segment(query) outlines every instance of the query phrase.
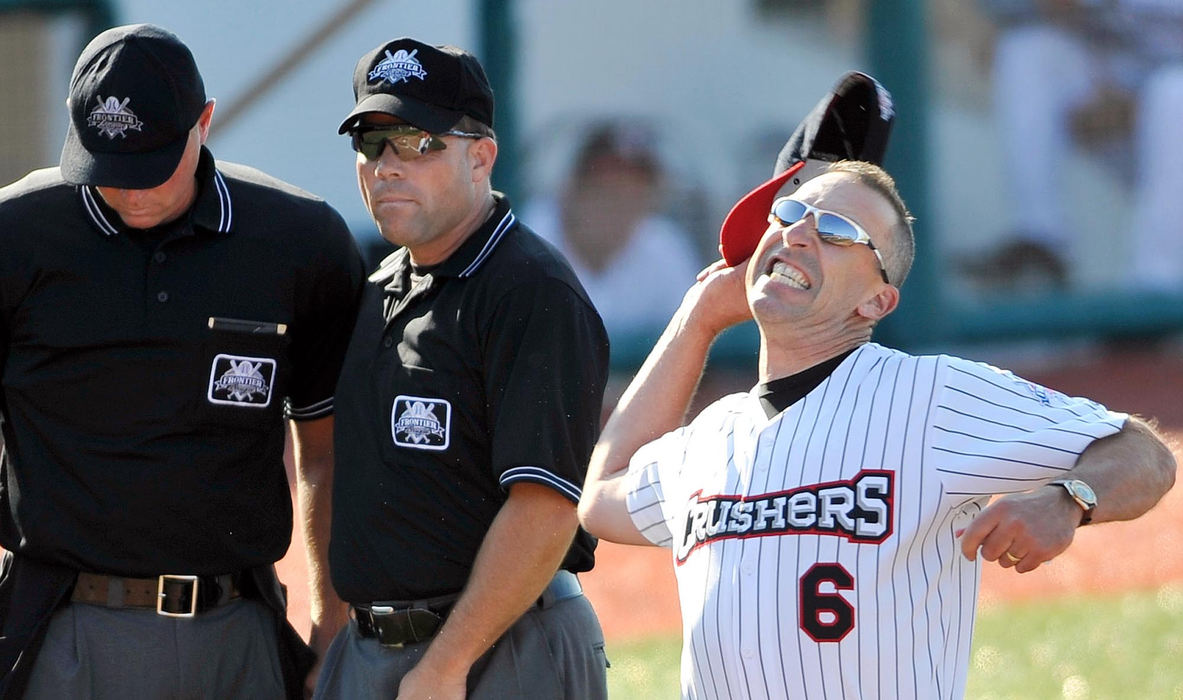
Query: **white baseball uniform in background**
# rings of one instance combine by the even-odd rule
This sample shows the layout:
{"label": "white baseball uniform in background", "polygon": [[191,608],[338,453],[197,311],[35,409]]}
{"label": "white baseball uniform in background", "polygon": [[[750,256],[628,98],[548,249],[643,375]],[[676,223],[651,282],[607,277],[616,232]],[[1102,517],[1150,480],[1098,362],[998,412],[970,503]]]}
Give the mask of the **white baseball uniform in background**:
{"label": "white baseball uniform in background", "polygon": [[768,419],[755,392],[730,395],[707,407],[693,422],[639,449],[630,462],[628,506],[634,523],[653,543],[672,549],[683,617],[682,688],[686,698],[958,698],[964,694],[981,563],[962,557],[957,536],[994,495],[1025,491],[1062,475],[1093,440],[1118,432],[1127,418],[1086,399],[1068,397],[989,366],[949,356],[914,356],[870,343],[857,348],[825,381],[783,412]]}

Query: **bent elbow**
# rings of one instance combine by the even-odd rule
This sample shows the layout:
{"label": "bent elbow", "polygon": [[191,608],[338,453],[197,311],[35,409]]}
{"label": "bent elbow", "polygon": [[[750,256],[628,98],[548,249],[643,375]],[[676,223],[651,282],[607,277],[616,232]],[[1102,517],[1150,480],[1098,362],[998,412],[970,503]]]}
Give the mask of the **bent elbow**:
{"label": "bent elbow", "polygon": [[592,499],[589,490],[585,487],[577,506],[577,515],[580,526],[585,530],[594,535],[594,520],[591,502]]}
{"label": "bent elbow", "polygon": [[1156,435],[1158,443],[1157,448],[1158,459],[1156,461],[1160,497],[1169,491],[1175,485],[1178,468],[1175,452],[1176,445],[1171,441]]}
{"label": "bent elbow", "polygon": [[583,529],[592,535],[602,540],[623,544],[648,544],[636,530],[623,500],[614,498],[610,490],[606,489],[599,492],[585,490],[577,508],[578,520]]}
{"label": "bent elbow", "polygon": [[610,519],[605,511],[606,506],[599,494],[590,494],[585,491],[577,508],[577,513],[580,526],[589,533],[598,538],[612,540],[609,524]]}
{"label": "bent elbow", "polygon": [[1163,487],[1162,491],[1164,494],[1172,488],[1176,482],[1178,467],[1177,461],[1174,455],[1168,451],[1163,470]]}

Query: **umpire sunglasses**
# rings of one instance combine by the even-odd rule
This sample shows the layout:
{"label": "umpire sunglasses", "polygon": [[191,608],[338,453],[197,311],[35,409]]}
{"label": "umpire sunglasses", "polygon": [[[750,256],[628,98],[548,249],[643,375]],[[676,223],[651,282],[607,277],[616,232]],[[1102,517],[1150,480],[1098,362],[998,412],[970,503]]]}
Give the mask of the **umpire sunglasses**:
{"label": "umpire sunglasses", "polygon": [[815,219],[815,225],[819,238],[827,243],[844,247],[856,244],[866,245],[876,256],[884,283],[890,284],[882,255],[864,229],[858,224],[844,215],[815,207],[789,197],[782,197],[773,202],[769,216],[770,221],[774,221],[782,226],[789,226],[812,214]]}
{"label": "umpire sunglasses", "polygon": [[445,150],[448,144],[439,136],[448,135],[476,139],[484,138],[483,134],[453,130],[434,134],[410,125],[384,125],[378,126],[357,128],[350,131],[351,147],[369,162],[380,158],[387,145],[394,149],[395,155],[403,161],[412,161],[431,151]]}

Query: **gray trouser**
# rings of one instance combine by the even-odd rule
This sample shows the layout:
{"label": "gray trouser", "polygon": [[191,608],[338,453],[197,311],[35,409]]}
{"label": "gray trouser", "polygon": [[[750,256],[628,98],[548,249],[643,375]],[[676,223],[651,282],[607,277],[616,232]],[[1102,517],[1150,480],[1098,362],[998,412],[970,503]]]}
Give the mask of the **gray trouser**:
{"label": "gray trouser", "polygon": [[[472,667],[468,681],[468,700],[527,698],[541,700],[570,698],[595,700],[606,698],[606,661],[602,631],[593,609],[586,597],[578,596],[557,603],[545,609],[537,605],[528,610]],[[394,697],[403,676],[413,668],[429,645],[429,641],[397,647],[382,647],[377,639],[361,637],[355,623],[350,623],[337,635],[325,657],[315,696],[319,700],[359,700]]]}
{"label": "gray trouser", "polygon": [[109,608],[74,602],[55,613],[32,671],[25,700],[59,700],[68,698],[177,700],[227,698],[264,699],[285,697],[278,657],[274,613],[263,604],[252,600],[237,600],[187,619],[167,618],[149,610]]}

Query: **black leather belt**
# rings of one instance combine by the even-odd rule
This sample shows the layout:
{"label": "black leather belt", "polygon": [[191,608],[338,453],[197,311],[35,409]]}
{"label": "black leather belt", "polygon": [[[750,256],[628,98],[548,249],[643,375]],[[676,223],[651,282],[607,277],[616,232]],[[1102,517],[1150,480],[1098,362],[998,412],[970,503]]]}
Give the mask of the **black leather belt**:
{"label": "black leather belt", "polygon": [[115,608],[150,609],[165,617],[190,618],[201,612],[220,606],[240,597],[235,574],[208,576],[186,575],[163,575],[152,578],[126,578],[86,572],[79,572],[71,597],[71,601]]}
{"label": "black leather belt", "polygon": [[398,647],[408,643],[415,643],[431,639],[438,631],[458,596],[452,595],[445,597],[406,602],[401,601],[376,602],[369,604],[351,606],[359,632],[363,637],[377,638],[382,646]]}
{"label": "black leather belt", "polygon": [[[391,601],[351,606],[359,632],[363,637],[376,638],[382,646],[400,647],[406,644],[428,641],[440,630],[458,595],[451,595],[438,598],[407,602]],[[582,587],[576,575],[561,569],[545,588],[535,605],[541,609],[547,609],[563,601],[582,595]]]}

